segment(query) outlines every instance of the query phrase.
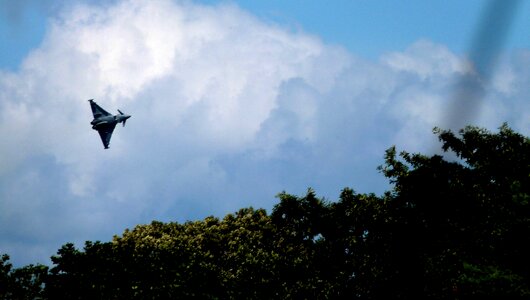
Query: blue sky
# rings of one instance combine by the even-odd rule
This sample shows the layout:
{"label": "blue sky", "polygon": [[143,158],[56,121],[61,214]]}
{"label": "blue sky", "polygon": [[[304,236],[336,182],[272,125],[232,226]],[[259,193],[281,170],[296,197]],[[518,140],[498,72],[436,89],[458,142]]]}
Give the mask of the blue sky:
{"label": "blue sky", "polygon": [[[471,38],[476,31],[481,15],[491,1],[478,0],[460,1],[455,0],[441,1],[425,1],[417,0],[401,2],[384,0],[364,1],[339,0],[327,3],[320,1],[285,1],[275,0],[267,1],[252,0],[232,2],[268,22],[272,22],[296,30],[301,30],[317,35],[326,43],[338,44],[357,54],[370,59],[376,59],[385,52],[403,49],[420,38],[426,38],[445,45],[458,54],[469,50]],[[0,38],[8,42],[0,45],[0,67],[11,69],[16,68],[31,49],[37,47],[45,34],[47,20],[59,11],[63,1],[14,1],[2,0],[2,17],[0,21]],[[527,29],[530,22],[530,2],[519,1],[519,8],[513,21],[513,25],[507,38],[506,48],[526,48],[530,40]],[[214,5],[223,1],[211,0],[197,2]]]}
{"label": "blue sky", "polygon": [[[11,255],[15,264],[49,263],[49,257],[66,242],[74,242],[80,247],[85,240],[108,240],[125,229],[154,220],[183,222],[213,215],[221,217],[242,207],[261,207],[271,210],[280,191],[302,195],[310,187],[327,200],[335,200],[343,187],[380,194],[390,187],[376,169],[383,161],[384,150],[395,144],[400,150],[434,152],[438,143],[430,130],[435,126],[457,129],[470,123],[494,130],[504,122],[528,136],[530,129],[530,2],[521,2],[514,16],[501,19],[502,7],[494,9],[499,20],[511,25],[506,33],[496,34],[496,22],[484,22],[490,1],[204,1],[142,0],[90,1],[4,1],[0,2],[0,112],[0,251]],[[119,109],[132,116],[125,127],[117,127],[108,150],[104,150],[97,133],[90,128],[91,115],[87,99],[92,98],[110,113]]]}

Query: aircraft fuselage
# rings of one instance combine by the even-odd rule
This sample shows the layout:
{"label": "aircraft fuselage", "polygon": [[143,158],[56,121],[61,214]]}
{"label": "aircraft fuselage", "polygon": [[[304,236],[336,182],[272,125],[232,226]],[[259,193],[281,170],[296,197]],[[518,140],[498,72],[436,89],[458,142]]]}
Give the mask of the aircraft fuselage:
{"label": "aircraft fuselage", "polygon": [[98,131],[105,149],[109,148],[110,139],[115,128],[118,123],[123,123],[123,126],[125,126],[126,120],[132,116],[126,115],[118,109],[119,115],[114,115],[110,114],[94,102],[92,98],[89,101],[93,115],[94,119],[89,123],[92,125],[92,129]]}
{"label": "aircraft fuselage", "polygon": [[103,126],[107,126],[124,122],[126,120],[131,117],[128,115],[123,115],[119,114],[121,115],[116,115],[112,116],[112,115],[100,117],[91,121],[92,127],[93,129],[97,130]]}

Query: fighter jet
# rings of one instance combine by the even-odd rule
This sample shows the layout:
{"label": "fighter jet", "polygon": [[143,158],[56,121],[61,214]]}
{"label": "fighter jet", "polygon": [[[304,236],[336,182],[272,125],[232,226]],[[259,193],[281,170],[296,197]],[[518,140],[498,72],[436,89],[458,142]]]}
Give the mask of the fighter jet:
{"label": "fighter jet", "polygon": [[100,136],[103,143],[105,149],[108,149],[111,137],[116,125],[119,123],[123,123],[123,126],[125,126],[126,120],[132,116],[128,115],[125,115],[118,109],[119,114],[115,115],[112,115],[103,109],[93,101],[93,98],[87,101],[91,102],[90,103],[94,119],[91,121],[92,129],[97,130]]}

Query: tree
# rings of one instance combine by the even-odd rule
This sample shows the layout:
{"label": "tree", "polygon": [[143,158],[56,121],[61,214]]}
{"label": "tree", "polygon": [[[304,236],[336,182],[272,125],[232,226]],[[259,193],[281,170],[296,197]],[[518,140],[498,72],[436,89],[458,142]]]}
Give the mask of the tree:
{"label": "tree", "polygon": [[10,257],[6,253],[0,257],[0,299],[41,299],[43,296],[44,286],[44,282],[47,275],[48,269],[46,266],[40,265],[30,265],[20,268],[13,268],[12,264],[9,261]]}
{"label": "tree", "polygon": [[155,221],[146,225],[139,225],[108,242],[86,242],[83,249],[76,249],[73,244],[65,244],[52,258],[53,268],[32,265],[17,269],[13,268],[6,254],[0,259],[0,297],[11,299],[157,299],[178,298],[227,299],[385,299],[429,298],[434,299],[478,298],[530,298],[530,248],[528,244],[530,233],[530,140],[503,125],[497,134],[475,127],[466,127],[457,134],[450,131],[435,129],[446,154],[429,156],[396,151],[394,146],[386,150],[385,163],[378,168],[394,186],[382,196],[355,193],[352,189],[345,188],[336,202],[319,199],[311,188],[301,197],[282,192],[270,215],[263,209],[244,208],[221,219],[210,217],[197,221],[163,223]]}
{"label": "tree", "polygon": [[387,151],[386,162],[380,169],[395,185],[388,210],[393,221],[393,229],[385,239],[389,244],[391,251],[390,267],[385,273],[388,277],[388,290],[394,290],[404,297],[417,291],[426,296],[484,296],[488,295],[530,297],[528,243],[530,232],[529,190],[530,184],[530,142],[528,138],[514,132],[505,123],[497,134],[475,127],[467,127],[459,132],[460,137],[449,131],[435,129],[443,146],[444,151],[453,151],[458,161],[450,162],[437,155],[429,157],[405,152],[400,153],[401,161],[397,159],[394,147]]}
{"label": "tree", "polygon": [[319,251],[329,207],[325,202],[317,198],[313,190],[309,189],[305,197],[297,197],[283,192],[278,195],[280,202],[275,206],[271,215],[271,221],[275,228],[274,245],[279,257],[278,262],[278,275],[282,282],[282,292],[283,298],[296,299],[321,298],[329,293],[329,287],[319,267],[324,261],[319,259]]}
{"label": "tree", "polygon": [[8,254],[3,254],[0,258],[0,298],[5,299],[3,298],[7,298],[7,296],[10,291],[9,292],[10,282],[10,273],[12,268],[12,264],[8,262],[10,258]]}
{"label": "tree", "polygon": [[277,289],[271,287],[277,279],[275,272],[275,261],[278,257],[272,248],[272,228],[270,220],[265,211],[248,208],[239,210],[235,215],[229,214],[222,221],[211,216],[201,221],[187,222],[183,224],[154,222],[148,225],[138,225],[132,230],[126,230],[122,236],[117,236],[109,243],[87,242],[83,251],[78,250],[71,244],[64,245],[52,259],[55,265],[51,270],[47,285],[48,298],[91,299],[124,299],[209,298],[240,298],[255,299],[267,294],[274,298]]}

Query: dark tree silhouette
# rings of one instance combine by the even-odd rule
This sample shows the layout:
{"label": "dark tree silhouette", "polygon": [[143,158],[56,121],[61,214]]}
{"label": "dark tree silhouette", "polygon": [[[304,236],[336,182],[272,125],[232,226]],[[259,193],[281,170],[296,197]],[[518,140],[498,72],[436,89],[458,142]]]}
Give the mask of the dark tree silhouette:
{"label": "dark tree silhouette", "polygon": [[466,127],[458,133],[434,129],[450,159],[440,155],[429,156],[404,152],[398,154],[394,146],[386,151],[385,162],[379,169],[393,183],[393,188],[382,196],[359,194],[348,188],[343,190],[338,200],[333,202],[319,199],[311,188],[303,197],[280,192],[278,202],[269,216],[264,209],[244,208],[221,219],[213,217],[181,224],[156,222],[146,225],[139,225],[108,242],[87,242],[81,251],[72,244],[65,244],[52,258],[53,268],[37,265],[14,269],[5,254],[0,262],[0,298],[11,299],[162,299],[185,298],[218,299],[402,299],[420,298],[443,299],[487,298],[530,298],[530,203],[530,140],[503,125],[497,134],[477,127]]}

